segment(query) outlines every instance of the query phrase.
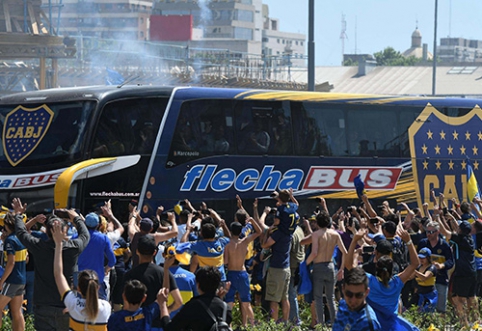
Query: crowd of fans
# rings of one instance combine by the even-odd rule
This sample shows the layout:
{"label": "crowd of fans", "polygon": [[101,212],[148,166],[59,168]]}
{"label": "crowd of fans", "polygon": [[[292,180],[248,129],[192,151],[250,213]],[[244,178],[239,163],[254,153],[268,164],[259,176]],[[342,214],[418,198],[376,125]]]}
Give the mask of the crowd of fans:
{"label": "crowd of fans", "polygon": [[239,301],[242,328],[256,324],[252,305],[263,307],[267,317],[281,323],[300,325],[299,298],[311,306],[310,327],[314,329],[318,323],[339,330],[418,330],[401,316],[401,312],[416,305],[421,313],[446,313],[448,301],[453,305],[462,325],[468,326],[479,321],[477,297],[482,294],[482,200],[475,198],[473,202],[445,201],[443,194],[431,194],[433,209],[426,203],[420,208],[411,209],[404,203],[399,210],[391,208],[388,202],[374,208],[365,194],[360,194],[361,204],[330,213],[323,198],[316,199],[319,205],[311,215],[299,216],[298,203],[291,189],[272,193],[273,205],[258,211],[258,199],[247,209],[238,195],[236,215],[226,221],[203,202],[197,209],[186,199],[169,210],[159,207],[152,218],[141,218],[135,199],[129,205],[129,218],[124,225],[114,216],[109,200],[84,217],[73,210],[56,210],[50,215],[37,215],[27,220],[25,216],[26,206],[18,199],[12,199],[12,211],[4,214],[2,240],[6,259],[0,281],[0,307],[9,306],[13,330],[25,330],[25,323],[22,303],[27,299],[26,314],[33,314],[35,330],[179,330],[208,331],[215,324],[227,328],[232,319],[231,310]]}

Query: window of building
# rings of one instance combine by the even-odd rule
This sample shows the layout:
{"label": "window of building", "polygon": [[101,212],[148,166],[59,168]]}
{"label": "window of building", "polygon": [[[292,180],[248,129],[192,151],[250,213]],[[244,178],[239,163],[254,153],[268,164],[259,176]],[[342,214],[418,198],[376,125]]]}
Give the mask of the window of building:
{"label": "window of building", "polygon": [[278,45],[280,43],[280,39],[278,37],[277,41]]}
{"label": "window of building", "polygon": [[240,3],[252,5],[252,0],[240,0]]}
{"label": "window of building", "polygon": [[253,11],[245,10],[236,10],[236,14],[235,19],[240,21],[253,22],[254,20],[254,15]]}
{"label": "window of building", "polygon": [[249,40],[253,40],[253,30],[248,28],[246,28],[234,27],[234,39]]}

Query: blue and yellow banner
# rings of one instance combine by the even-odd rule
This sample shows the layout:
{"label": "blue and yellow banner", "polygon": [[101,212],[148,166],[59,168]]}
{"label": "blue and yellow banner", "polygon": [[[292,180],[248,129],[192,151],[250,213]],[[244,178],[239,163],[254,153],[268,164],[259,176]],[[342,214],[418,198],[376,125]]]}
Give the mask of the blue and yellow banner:
{"label": "blue and yellow banner", "polygon": [[[459,201],[469,199],[468,187],[477,182],[477,176],[482,157],[482,129],[482,110],[477,106],[466,115],[459,117],[452,117],[444,115],[432,106],[428,104],[409,129],[410,146],[414,176],[419,204],[430,202],[430,190],[435,190],[436,194],[443,193],[446,199],[455,198]],[[469,158],[474,166],[470,178],[468,177],[469,163]]]}

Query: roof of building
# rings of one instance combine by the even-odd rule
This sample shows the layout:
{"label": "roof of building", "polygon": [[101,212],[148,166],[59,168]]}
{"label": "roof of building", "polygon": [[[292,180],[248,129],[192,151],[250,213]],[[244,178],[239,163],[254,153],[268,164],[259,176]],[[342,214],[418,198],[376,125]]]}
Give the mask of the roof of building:
{"label": "roof of building", "polygon": [[[411,66],[399,67],[391,66],[387,67],[381,66],[375,67],[365,75],[361,76],[358,75],[358,67],[354,66],[350,67],[338,66],[340,67],[317,67],[315,70],[315,83],[327,82],[334,87],[330,92],[345,93],[350,93],[396,95],[404,94],[415,95],[430,95],[432,92],[432,66]],[[441,95],[482,95],[482,67],[456,67],[438,66],[436,73],[436,94]],[[291,72],[291,79],[298,83],[306,83],[307,79],[307,73],[306,72]]]}

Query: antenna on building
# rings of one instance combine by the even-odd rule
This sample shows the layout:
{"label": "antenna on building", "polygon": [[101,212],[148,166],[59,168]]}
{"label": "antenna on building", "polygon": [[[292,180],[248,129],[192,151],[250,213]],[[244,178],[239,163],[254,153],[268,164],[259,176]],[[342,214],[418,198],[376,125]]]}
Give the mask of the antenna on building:
{"label": "antenna on building", "polygon": [[357,53],[357,16],[355,16],[355,50],[354,52],[356,56]]}
{"label": "antenna on building", "polygon": [[448,36],[450,39],[451,35],[451,27],[452,11],[452,0],[450,0],[449,5],[449,32]]}
{"label": "antenna on building", "polygon": [[346,15],[342,14],[342,21],[340,38],[342,42],[342,66],[344,62],[345,41],[345,39],[348,39],[348,37],[346,33],[346,23],[345,16]]}

